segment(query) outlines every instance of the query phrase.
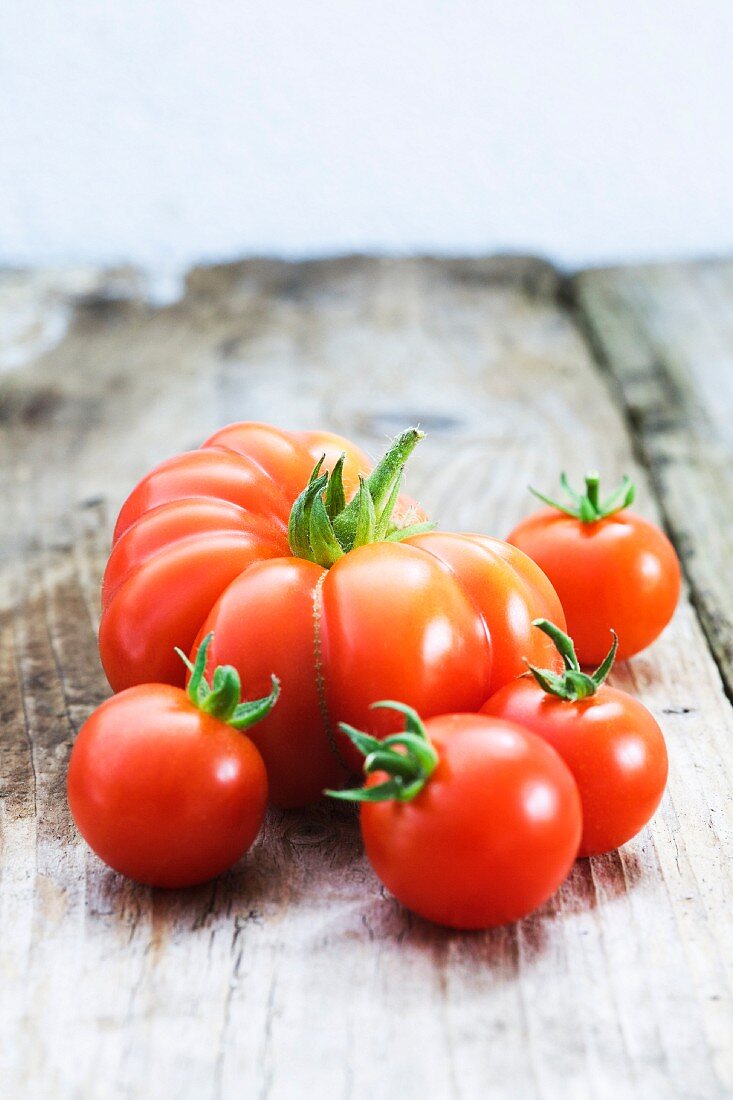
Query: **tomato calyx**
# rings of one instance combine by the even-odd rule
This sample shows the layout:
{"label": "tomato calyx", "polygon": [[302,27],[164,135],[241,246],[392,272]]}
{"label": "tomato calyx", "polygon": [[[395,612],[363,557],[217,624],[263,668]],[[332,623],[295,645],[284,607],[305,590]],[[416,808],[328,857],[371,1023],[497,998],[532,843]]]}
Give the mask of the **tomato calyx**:
{"label": "tomato calyx", "polygon": [[613,641],[610,650],[602,662],[594,672],[590,674],[583,672],[579,664],[572,639],[555,625],[544,619],[535,619],[532,624],[551,639],[562,658],[566,669],[560,674],[548,669],[541,669],[528,664],[529,672],[544,691],[565,701],[574,702],[592,696],[605,681],[612,668],[618,647],[618,638],[615,631],[611,631]]}
{"label": "tomato calyx", "polygon": [[246,730],[265,718],[275,706],[280,694],[280,682],[276,676],[272,675],[272,690],[268,695],[253,701],[241,701],[241,683],[239,673],[230,665],[218,666],[215,670],[210,685],[205,675],[207,652],[214,635],[211,631],[201,642],[194,662],[190,661],[180,649],[176,648],[176,652],[181,658],[191,674],[187,690],[188,697],[196,708],[230,725],[238,730]]}
{"label": "tomato calyx", "polygon": [[566,473],[561,473],[560,484],[569,498],[570,503],[562,503],[547,496],[530,486],[529,491],[542,502],[566,514],[578,519],[585,524],[591,524],[622,511],[634,501],[636,486],[629,477],[625,475],[619,485],[601,502],[599,493],[600,477],[597,471],[589,471],[585,477],[585,493],[578,493],[570,486]]}
{"label": "tomato calyx", "polygon": [[341,456],[331,473],[321,473],[325,455],[317,463],[306,486],[293,505],[290,516],[288,530],[289,544],[293,555],[330,568],[340,557],[359,546],[382,541],[399,541],[431,529],[435,524],[422,522],[400,527],[392,518],[399,495],[406,461],[425,433],[415,428],[410,428],[397,437],[388,451],[367,478],[359,477],[359,489],[347,504],[343,483],[343,467],[345,455]]}
{"label": "tomato calyx", "polygon": [[406,802],[415,798],[422,790],[437,766],[438,760],[437,752],[429,740],[423,723],[416,711],[407,705],[396,701],[384,700],[372,704],[373,709],[382,708],[396,710],[405,715],[406,727],[404,732],[395,734],[381,740],[354,728],[345,723],[340,723],[340,728],[364,756],[364,772],[366,776],[376,772],[385,772],[391,778],[374,786],[337,791],[326,789],[325,794],[341,800],[364,802],[375,802],[391,800]]}

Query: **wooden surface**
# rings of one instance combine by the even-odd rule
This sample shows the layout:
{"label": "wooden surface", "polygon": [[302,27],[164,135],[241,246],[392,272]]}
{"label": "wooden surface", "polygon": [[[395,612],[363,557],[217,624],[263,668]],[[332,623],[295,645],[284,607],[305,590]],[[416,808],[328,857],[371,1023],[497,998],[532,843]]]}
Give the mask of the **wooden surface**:
{"label": "wooden surface", "polygon": [[[6,274],[0,278],[0,467],[2,802],[0,813],[0,1092],[4,1098],[79,1098],[378,1097],[505,1100],[719,1098],[733,1095],[733,749],[731,607],[733,266],[721,264],[586,273],[568,281],[536,260],[392,261],[348,260],[290,265],[260,261],[191,272],[181,298],[162,306],[136,271]],[[328,425],[379,454],[388,435],[416,421],[430,433],[413,460],[408,487],[444,526],[504,534],[532,505],[524,486],[554,487],[560,470],[599,466],[609,483],[626,471],[638,481],[640,511],[665,521],[683,554],[690,585],[672,625],[652,648],[615,672],[613,681],[636,692],[658,717],[668,739],[672,769],[668,792],[652,826],[620,852],[577,864],[568,882],[543,909],[515,926],[479,934],[447,933],[407,914],[382,890],[362,857],[354,817],[339,806],[270,815],[256,850],[218,883],[170,894],[136,887],[103,867],[76,836],[64,800],[65,771],[75,731],[108,691],[96,654],[97,591],[115,510],[138,476],[163,456],[197,444],[223,422],[244,418],[271,420],[286,427]]]}

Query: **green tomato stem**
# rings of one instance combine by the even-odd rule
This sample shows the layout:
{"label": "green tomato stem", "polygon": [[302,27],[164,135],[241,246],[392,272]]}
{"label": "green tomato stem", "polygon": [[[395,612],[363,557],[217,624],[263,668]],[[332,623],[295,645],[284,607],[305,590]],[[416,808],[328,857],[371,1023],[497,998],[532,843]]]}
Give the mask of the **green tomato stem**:
{"label": "green tomato stem", "polygon": [[346,503],[343,485],[343,468],[345,456],[341,456],[330,476],[320,473],[325,456],[316,465],[307,485],[294,503],[290,515],[288,532],[290,548],[294,555],[330,568],[343,554],[361,546],[380,541],[396,541],[430,528],[432,524],[419,524],[400,530],[394,525],[392,517],[399,495],[405,462],[424,435],[419,429],[410,428],[399,436],[379,463],[368,477],[359,479],[359,488],[352,500]]}
{"label": "green tomato stem", "polygon": [[239,730],[250,728],[269,714],[277,702],[280,692],[280,682],[276,676],[272,676],[272,689],[266,697],[251,701],[241,702],[241,683],[238,671],[231,665],[219,666],[215,669],[210,686],[205,677],[207,653],[214,636],[212,631],[201,642],[193,663],[177,646],[175,651],[182,660],[191,674],[187,690],[188,697],[196,708]]}
{"label": "green tomato stem", "polygon": [[530,486],[529,491],[542,502],[568,515],[580,520],[583,524],[592,524],[617,513],[629,506],[635,498],[635,485],[628,476],[624,476],[621,482],[602,503],[600,499],[600,476],[597,471],[589,471],[585,477],[585,494],[579,494],[572,489],[565,473],[561,474],[560,481],[563,489],[569,499],[569,503],[561,502],[550,497]]}
{"label": "green tomato stem", "polygon": [[609,652],[594,673],[588,674],[582,671],[579,664],[572,639],[556,625],[544,619],[533,620],[532,625],[543,632],[551,639],[562,658],[565,666],[564,672],[559,674],[549,669],[541,669],[528,664],[528,671],[545,692],[565,701],[574,702],[592,696],[605,681],[610,672],[614,662],[618,646],[618,638],[615,632],[611,631],[613,641]]}
{"label": "green tomato stem", "polygon": [[341,791],[325,790],[325,794],[336,799],[360,802],[372,802],[394,800],[405,802],[413,799],[421,792],[432,775],[438,763],[437,752],[429,740],[423,723],[416,711],[405,704],[389,700],[373,703],[373,708],[385,708],[397,710],[406,717],[406,727],[404,732],[395,734],[381,740],[343,723],[339,727],[365,756],[364,767],[365,777],[375,772],[386,773],[389,778],[382,784]]}

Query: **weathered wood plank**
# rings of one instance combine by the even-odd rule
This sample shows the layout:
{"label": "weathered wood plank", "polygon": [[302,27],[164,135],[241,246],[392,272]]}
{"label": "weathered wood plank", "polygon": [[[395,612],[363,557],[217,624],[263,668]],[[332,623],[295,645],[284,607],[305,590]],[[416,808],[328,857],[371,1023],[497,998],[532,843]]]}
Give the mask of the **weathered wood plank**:
{"label": "weathered wood plank", "polygon": [[655,517],[655,501],[619,408],[566,307],[554,272],[536,261],[349,261],[301,265],[255,262],[191,273],[184,299],[164,308],[148,304],[140,279],[88,274],[70,287],[13,275],[12,290],[41,311],[62,310],[66,326],[15,359],[0,388],[0,475],[9,521],[1,530],[3,616],[0,625],[0,704],[4,721],[0,839],[0,1076],[11,1096],[256,1097],[286,1098],[307,1095],[524,1098],[726,1097],[733,1087],[733,932],[729,915],[733,826],[733,716],[692,607],[685,601],[661,641],[616,674],[616,683],[633,688],[658,717],[668,737],[672,768],[668,794],[652,826],[620,853],[578,863],[565,887],[542,910],[515,926],[478,935],[451,934],[410,916],[382,891],[361,855],[354,816],[339,806],[271,815],[252,855],[215,885],[165,894],[136,887],[104,868],[75,835],[63,797],[63,777],[73,732],[107,691],[95,652],[96,595],[111,518],[126,490],[153,461],[198,442],[218,424],[238,417],[269,419],[288,427],[327,423],[378,453],[386,435],[417,419],[430,431],[415,459],[409,486],[445,524],[503,534],[529,506],[525,484],[553,485],[559,469],[599,465],[610,478],[629,471],[639,479],[641,508]]}
{"label": "weathered wood plank", "polygon": [[574,289],[582,320],[602,361],[606,364],[627,410],[639,453],[650,470],[668,526],[682,554],[694,601],[730,694],[733,698],[733,587],[730,569],[733,553],[733,263],[711,262],[695,264],[623,268],[583,273],[575,280]]}

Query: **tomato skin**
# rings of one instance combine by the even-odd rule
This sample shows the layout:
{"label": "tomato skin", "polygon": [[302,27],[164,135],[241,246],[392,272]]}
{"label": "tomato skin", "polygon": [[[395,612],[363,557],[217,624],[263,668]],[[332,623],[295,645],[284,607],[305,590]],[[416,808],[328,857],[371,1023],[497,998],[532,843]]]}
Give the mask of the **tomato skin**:
{"label": "tomato skin", "polygon": [[147,885],[169,888],[183,887],[207,881],[233,865],[251,847],[261,827],[267,802],[267,775],[259,751],[245,734],[195,708],[183,691],[164,683],[133,687],[104,702],[82,726],[72,752],[67,781],[69,805],[79,831],[96,854],[116,871]]}
{"label": "tomato skin", "polygon": [[193,651],[204,634],[215,633],[207,654],[207,671],[209,678],[217,665],[230,664],[237,668],[250,696],[257,697],[268,693],[272,672],[280,678],[281,694],[277,705],[270,714],[248,732],[260,750],[268,771],[271,802],[282,807],[298,807],[318,800],[326,787],[342,786],[346,773],[332,747],[325,728],[317,686],[313,623],[315,589],[327,572],[316,564],[297,558],[279,558],[257,564],[243,572],[223,593],[203,625]]}
{"label": "tomato skin", "polygon": [[220,429],[204,443],[203,447],[223,447],[255,460],[284,491],[291,504],[304,488],[316,463],[323,457],[323,470],[331,471],[340,457],[344,454],[343,481],[347,497],[358,488],[359,474],[367,476],[373,466],[365,453],[351,441],[334,433],[322,431],[289,432],[259,422],[238,422]]}
{"label": "tomato skin", "polygon": [[[410,802],[387,801],[361,804],[360,819],[365,851],[378,877],[403,905],[429,920],[460,929],[483,929],[520,919],[550,897],[568,874],[576,856],[581,833],[580,801],[574,780],[560,757],[543,740],[516,726],[482,715],[452,714],[426,720],[425,729],[440,758],[434,772],[419,795]],[[387,777],[375,772],[367,783],[372,787]]]}
{"label": "tomato skin", "polygon": [[191,496],[206,496],[230,501],[251,512],[271,519],[284,533],[287,527],[291,503],[282,488],[252,458],[215,447],[203,447],[198,450],[182,453],[159,464],[140,481],[124,503],[117,519],[113,536],[114,542],[144,513],[161,504]]}
{"label": "tomato skin", "polygon": [[[326,703],[334,725],[341,720],[380,737],[401,727],[401,717],[392,712],[371,710],[371,704],[378,698],[399,699],[427,717],[456,710],[477,710],[490,679],[491,651],[484,620],[451,571],[434,556],[410,544],[375,543],[351,552],[338,561],[328,572],[321,589],[320,644]],[[339,752],[355,773],[361,768],[361,756],[347,738],[339,732]]]}
{"label": "tomato skin", "polygon": [[483,615],[490,637],[492,652],[492,667],[489,694],[525,671],[525,659],[535,665],[561,671],[562,662],[551,640],[531,626],[535,618],[546,618],[564,628],[565,618],[559,599],[548,579],[534,562],[518,549],[502,541],[480,534],[459,534],[434,531],[412,538],[407,542],[433,554],[450,567]]}
{"label": "tomato skin", "polygon": [[232,502],[210,497],[189,497],[160,505],[146,512],[123,533],[114,545],[105,569],[102,587],[102,608],[106,607],[122,582],[135,570],[160,551],[181,540],[228,532],[256,535],[268,543],[281,554],[287,552],[287,542],[284,532],[268,519],[246,511]]}
{"label": "tomato skin", "polygon": [[253,562],[278,555],[279,549],[272,543],[248,532],[214,531],[190,540],[175,541],[146,560],[142,567],[132,571],[113,593],[104,610],[100,624],[99,645],[102,664],[113,690],[118,691],[144,682],[164,682],[182,686],[185,680],[185,667],[173,648],[177,645],[185,652],[191,649],[201,623],[222,591]]}
{"label": "tomato skin", "polygon": [[399,715],[371,710],[373,700],[387,693],[421,707],[426,714],[440,713],[454,705],[477,710],[486,694],[490,670],[490,647],[481,616],[448,569],[432,556],[406,544],[378,543],[353,550],[329,570],[300,559],[274,559],[252,567],[225,591],[202,626],[200,636],[213,632],[207,665],[210,672],[216,664],[232,664],[249,690],[262,694],[272,672],[279,678],[282,690],[277,708],[250,733],[266,759],[273,803],[293,807],[317,800],[326,787],[342,786],[350,768],[356,773],[362,764],[358,753],[337,727],[341,720],[382,735],[399,728]]}
{"label": "tomato skin", "polygon": [[573,774],[579,790],[583,808],[583,833],[579,855],[590,856],[613,850],[634,837],[652,817],[663,795],[668,773],[668,756],[662,732],[650,712],[637,699],[604,683],[594,695],[579,701],[567,701],[548,694],[531,677],[525,676],[503,687],[481,708],[483,713],[521,725],[544,739],[559,753]]}
{"label": "tomato skin", "polygon": [[619,637],[619,659],[626,659],[650,645],[671,619],[679,597],[681,583],[679,562],[671,543],[658,527],[627,509],[612,516],[586,524],[553,508],[544,508],[525,519],[510,534],[507,541],[522,550],[537,563],[553,584],[564,609],[568,633],[573,637],[580,664],[589,667],[600,663],[608,649],[611,628]]}

